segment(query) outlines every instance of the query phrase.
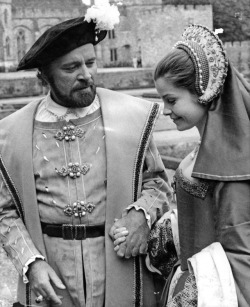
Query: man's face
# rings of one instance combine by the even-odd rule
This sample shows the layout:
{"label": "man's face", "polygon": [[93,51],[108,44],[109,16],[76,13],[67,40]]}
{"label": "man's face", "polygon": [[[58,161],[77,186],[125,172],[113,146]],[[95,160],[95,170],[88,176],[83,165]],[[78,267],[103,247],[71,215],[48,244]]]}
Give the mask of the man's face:
{"label": "man's face", "polygon": [[97,72],[96,58],[94,48],[92,44],[86,44],[53,61],[46,70],[47,71],[46,75],[51,89],[51,95],[54,101],[62,106],[74,108],[79,108],[89,106],[94,100],[96,93],[96,86],[94,82]]}

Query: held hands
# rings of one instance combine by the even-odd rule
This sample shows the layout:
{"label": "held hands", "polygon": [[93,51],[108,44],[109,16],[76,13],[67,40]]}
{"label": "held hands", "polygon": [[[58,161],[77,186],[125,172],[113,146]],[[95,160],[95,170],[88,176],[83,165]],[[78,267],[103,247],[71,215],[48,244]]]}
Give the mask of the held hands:
{"label": "held hands", "polygon": [[140,254],[145,254],[147,251],[147,240],[150,229],[149,229],[143,210],[136,211],[135,209],[131,209],[126,216],[120,219],[116,220],[114,224],[111,228],[109,233],[111,237],[114,241],[115,248],[114,249],[119,257],[129,258],[132,256],[134,257]]}
{"label": "held hands", "polygon": [[65,289],[65,287],[53,269],[43,260],[39,259],[29,265],[29,270],[28,272],[29,276],[29,280],[31,288],[34,292],[38,299],[37,304],[43,300],[49,300],[53,303],[58,305],[62,305],[62,297],[57,295],[52,287],[51,282],[59,289]]}

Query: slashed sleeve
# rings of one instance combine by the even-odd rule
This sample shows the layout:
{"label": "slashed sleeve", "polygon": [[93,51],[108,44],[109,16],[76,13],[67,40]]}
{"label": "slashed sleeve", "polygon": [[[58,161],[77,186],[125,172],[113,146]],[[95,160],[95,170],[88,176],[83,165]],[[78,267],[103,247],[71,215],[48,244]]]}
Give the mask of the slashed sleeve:
{"label": "slashed sleeve", "polygon": [[155,272],[167,278],[171,271],[174,265],[178,260],[180,256],[179,238],[178,227],[177,209],[173,209],[165,213],[153,226],[150,232],[148,240],[148,251],[146,259],[146,263],[147,267],[151,272]]}
{"label": "slashed sleeve", "polygon": [[0,243],[3,248],[14,265],[18,272],[23,278],[24,283],[28,282],[27,276],[25,275],[28,269],[28,264],[32,262],[37,258],[45,259],[39,252],[31,240],[30,236],[21,218],[19,217],[11,196],[4,182],[0,176]]}
{"label": "slashed sleeve", "polygon": [[151,227],[163,214],[169,210],[169,204],[172,197],[171,189],[166,171],[163,163],[155,143],[152,137],[147,150],[144,163],[141,195],[138,200],[134,203],[127,207],[123,213],[123,216],[127,214],[128,210],[134,208],[137,210],[143,210],[145,214],[149,227]]}

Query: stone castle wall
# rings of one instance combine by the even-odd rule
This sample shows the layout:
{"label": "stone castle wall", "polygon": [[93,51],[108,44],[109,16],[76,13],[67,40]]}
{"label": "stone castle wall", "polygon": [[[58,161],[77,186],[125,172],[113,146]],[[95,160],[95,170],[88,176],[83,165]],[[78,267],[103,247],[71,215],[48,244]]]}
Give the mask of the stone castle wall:
{"label": "stone castle wall", "polygon": [[127,6],[137,6],[139,5],[141,7],[149,5],[151,6],[154,5],[162,5],[162,0],[123,0],[122,3]]}
{"label": "stone castle wall", "polygon": [[248,80],[250,83],[250,41],[246,41],[242,42],[228,42],[224,43],[226,51],[229,58],[233,64]]}
{"label": "stone castle wall", "polygon": [[[15,68],[20,59],[25,51],[27,51],[39,36],[46,30],[53,25],[64,20],[76,17],[82,15],[86,8],[82,3],[81,0],[54,0],[50,1],[46,0],[0,0],[0,67],[2,72],[4,66],[7,70],[10,68]],[[23,52],[18,53],[18,45],[17,38],[22,36],[22,32],[24,34],[25,40],[21,42]],[[10,54],[7,54],[6,41],[7,36],[10,40]],[[6,20],[6,13],[7,15],[7,23]]]}
{"label": "stone castle wall", "polygon": [[3,2],[0,1],[0,65],[1,67],[4,62],[11,62],[13,59],[13,54],[7,52],[6,43],[8,39],[9,41],[9,45],[10,51],[12,48],[12,15],[11,4],[11,0],[7,0]]}
{"label": "stone castle wall", "polygon": [[[115,90],[124,89],[145,88],[149,88],[154,86],[152,75],[152,69],[138,69],[129,68],[125,69],[99,69],[97,74],[96,81],[97,86],[98,86]],[[31,71],[29,72],[5,73],[0,73],[0,81],[1,85],[0,90],[0,108],[1,106],[1,98],[25,97],[32,96],[39,96],[43,95],[47,92],[46,88],[42,87],[41,83],[36,76],[36,72]]]}
{"label": "stone castle wall", "polygon": [[143,67],[149,67],[154,65],[171,47],[180,37],[185,27],[192,23],[199,23],[212,28],[213,26],[212,5],[175,5],[161,5],[162,1],[144,1],[143,4],[139,1],[126,0],[121,11],[121,20],[119,25],[115,30],[115,39],[107,39],[101,43],[102,48],[104,65],[108,66],[112,64],[110,60],[110,48],[117,48],[118,63],[121,61],[129,62],[132,66],[132,58],[135,57],[141,58]]}
{"label": "stone castle wall", "polygon": [[[162,42],[170,43],[175,40],[188,24],[194,22],[203,22],[205,25],[212,26],[212,9],[210,5],[188,6],[162,5],[162,0],[123,0],[123,4],[120,8],[121,12],[121,22],[115,29],[115,33],[114,37],[108,37],[97,47],[98,55],[98,63],[99,67],[132,66],[133,58],[142,58],[142,63],[143,67],[151,66],[153,61],[157,59],[165,53],[166,49]],[[12,65],[14,69],[25,51],[19,51],[17,44],[17,37],[24,33],[25,41],[23,49],[27,51],[39,36],[48,28],[57,23],[67,19],[83,15],[87,8],[80,0],[0,0],[0,14],[7,6],[9,17],[9,24],[3,27],[4,36],[10,35],[12,55],[8,57],[4,53],[0,43],[0,69],[7,62],[7,67]],[[1,43],[1,23],[0,25],[0,41]],[[112,60],[112,48],[115,53]]]}
{"label": "stone castle wall", "polygon": [[156,62],[162,58],[173,46],[177,41],[181,39],[181,35],[184,30],[189,24],[194,23],[201,24],[210,28],[213,29],[212,6],[210,5],[186,5],[188,6],[181,5],[175,6],[171,5],[167,5],[160,8],[159,7],[152,10],[146,10],[142,13],[136,12],[136,20],[138,20],[137,26],[140,39],[143,66],[154,66]]}

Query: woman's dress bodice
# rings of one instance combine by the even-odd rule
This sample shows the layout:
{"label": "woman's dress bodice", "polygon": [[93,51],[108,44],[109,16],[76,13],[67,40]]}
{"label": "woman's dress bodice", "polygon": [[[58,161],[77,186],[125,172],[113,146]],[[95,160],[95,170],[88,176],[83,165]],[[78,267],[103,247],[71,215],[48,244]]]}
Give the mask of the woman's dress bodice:
{"label": "woman's dress bodice", "polygon": [[[217,182],[201,180],[192,181],[183,176],[183,170],[179,166],[174,177],[174,184],[177,198],[178,220],[180,247],[180,251],[181,269],[187,272],[188,268],[186,260],[214,242],[218,242],[222,245],[232,269],[239,307],[249,307],[250,298],[249,285],[249,273],[250,245],[249,241],[250,231],[250,208],[249,204],[250,194],[250,180],[242,181]],[[174,295],[183,290],[185,281],[188,274],[183,274],[183,278],[179,279],[175,288]]]}
{"label": "woman's dress bodice", "polygon": [[174,181],[175,191],[177,195],[178,220],[181,260],[181,270],[187,270],[187,259],[200,251],[207,246],[214,242],[216,237],[214,215],[212,203],[213,191],[212,184],[205,181],[193,182],[183,176],[182,169],[178,168],[174,177]]}

